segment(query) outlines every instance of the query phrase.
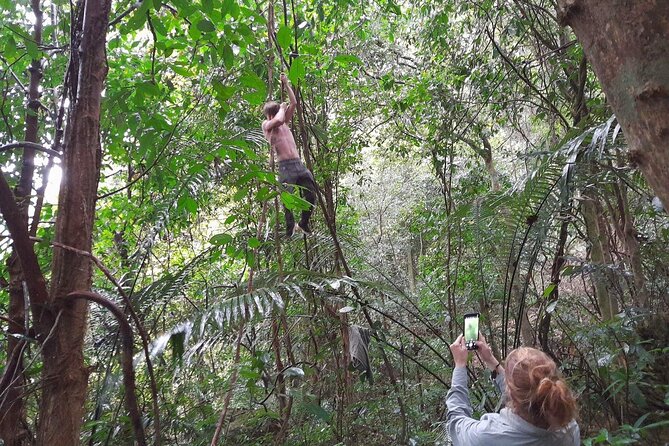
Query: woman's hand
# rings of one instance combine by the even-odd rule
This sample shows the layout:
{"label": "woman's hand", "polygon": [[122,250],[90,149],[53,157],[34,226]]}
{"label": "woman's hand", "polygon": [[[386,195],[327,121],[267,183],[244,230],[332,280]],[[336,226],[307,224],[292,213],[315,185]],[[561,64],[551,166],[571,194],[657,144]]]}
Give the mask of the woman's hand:
{"label": "woman's hand", "polygon": [[464,335],[460,334],[456,340],[450,345],[450,349],[452,353],[454,361],[455,367],[466,367],[468,355],[468,351],[466,348],[464,341]]}
{"label": "woman's hand", "polygon": [[489,346],[486,341],[485,337],[481,334],[479,334],[479,340],[477,341],[478,353],[481,360],[489,370],[494,370],[498,364],[499,366],[499,361],[495,358]]}

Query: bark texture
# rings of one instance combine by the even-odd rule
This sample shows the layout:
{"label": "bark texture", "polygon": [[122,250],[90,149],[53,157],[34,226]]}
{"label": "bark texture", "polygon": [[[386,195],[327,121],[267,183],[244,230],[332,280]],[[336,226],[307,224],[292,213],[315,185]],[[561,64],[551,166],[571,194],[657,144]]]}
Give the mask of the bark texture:
{"label": "bark texture", "polygon": [[623,129],[630,147],[630,161],[639,167],[651,187],[661,200],[665,209],[669,209],[669,126],[669,3],[665,0],[559,0],[559,11],[562,23],[571,26],[583,46],[584,51],[602,85],[604,92]]}
{"label": "bark texture", "polygon": [[[62,179],[55,239],[59,243],[84,251],[91,252],[95,205],[101,157],[99,130],[101,95],[107,72],[105,47],[111,0],[87,0],[85,4],[82,38],[80,48],[80,64],[76,81],[76,99],[73,103],[65,139]],[[88,371],[84,364],[83,345],[89,304],[83,300],[74,301],[65,297],[71,292],[90,290],[92,270],[91,260],[72,251],[60,249],[54,251],[50,295],[54,316],[52,336],[43,345],[44,370],[37,443],[43,445],[74,445],[79,443],[87,387]]]}

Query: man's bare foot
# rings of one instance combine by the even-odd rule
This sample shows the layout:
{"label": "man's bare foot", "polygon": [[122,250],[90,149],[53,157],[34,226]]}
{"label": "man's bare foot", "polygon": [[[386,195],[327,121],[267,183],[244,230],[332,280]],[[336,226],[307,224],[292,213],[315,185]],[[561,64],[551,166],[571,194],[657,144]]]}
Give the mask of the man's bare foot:
{"label": "man's bare foot", "polygon": [[310,228],[308,223],[301,223],[303,222],[296,224],[296,230],[298,230],[302,232],[307,235],[309,235],[312,233],[311,228]]}

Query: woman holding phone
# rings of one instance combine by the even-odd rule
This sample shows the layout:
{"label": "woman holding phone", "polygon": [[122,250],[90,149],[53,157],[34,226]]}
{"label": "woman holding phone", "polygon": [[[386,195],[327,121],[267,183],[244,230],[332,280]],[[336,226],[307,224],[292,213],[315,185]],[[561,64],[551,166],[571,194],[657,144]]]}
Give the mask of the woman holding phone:
{"label": "woman holding phone", "polygon": [[476,446],[480,445],[511,446],[567,446],[580,444],[580,429],[574,418],[576,414],[576,402],[568,386],[561,376],[554,361],[544,353],[534,348],[521,347],[510,352],[506,359],[504,367],[496,360],[482,335],[476,343],[479,356],[487,368],[492,371],[497,387],[505,395],[506,407],[498,413],[484,414],[479,421],[471,417],[473,413],[468,393],[468,377],[466,368],[468,353],[462,334],[450,346],[455,365],[452,377],[452,385],[447,396],[448,413],[446,427],[454,446]]}

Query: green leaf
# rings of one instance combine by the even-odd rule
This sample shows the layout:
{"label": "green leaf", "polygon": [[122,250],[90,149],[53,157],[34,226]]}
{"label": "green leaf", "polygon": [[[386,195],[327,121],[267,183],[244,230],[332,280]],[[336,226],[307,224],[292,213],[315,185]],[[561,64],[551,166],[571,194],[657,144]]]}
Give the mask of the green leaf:
{"label": "green leaf", "polygon": [[256,380],[260,378],[261,376],[259,372],[255,370],[251,369],[247,367],[242,367],[239,372],[240,376],[246,379],[252,380]]}
{"label": "green leaf", "polygon": [[264,81],[258,75],[251,71],[247,71],[246,73],[242,75],[239,79],[239,83],[243,86],[260,90],[261,89],[265,89],[266,85]]}
{"label": "green leaf", "polygon": [[247,93],[242,96],[252,105],[259,105],[264,103],[265,101],[266,95],[264,91],[255,91],[257,92]]}
{"label": "green leaf", "polygon": [[224,45],[222,51],[222,56],[224,64],[226,68],[230,69],[233,67],[234,63],[234,54],[232,49],[230,45]]}
{"label": "green leaf", "polygon": [[256,195],[256,200],[261,201],[265,201],[275,196],[275,193],[269,187],[265,186],[262,186]]}
{"label": "green leaf", "polygon": [[229,14],[234,20],[238,17],[241,11],[239,6],[235,0],[224,0],[222,6],[222,15]]}
{"label": "green leaf", "polygon": [[338,55],[333,59],[337,62],[345,66],[352,64],[363,65],[362,61],[359,57],[355,55],[341,54],[342,55]]}
{"label": "green leaf", "polygon": [[221,233],[215,235],[210,238],[209,242],[213,245],[221,246],[224,245],[231,243],[233,241],[233,237],[229,234],[225,233]]}
{"label": "green leaf", "polygon": [[175,73],[187,78],[193,76],[193,74],[188,68],[174,64],[173,63],[170,67]]}
{"label": "green leaf", "polygon": [[213,0],[202,0],[202,9],[205,13],[210,14],[213,10]]}
{"label": "green leaf", "polygon": [[177,209],[183,209],[192,214],[197,213],[198,205],[196,201],[192,197],[188,196],[183,196],[178,199],[177,205]]}
{"label": "green leaf", "polygon": [[397,15],[401,15],[402,13],[401,9],[393,0],[389,0],[388,3],[388,10],[390,10],[392,12]]}
{"label": "green leaf", "polygon": [[552,283],[547,286],[542,295],[545,299],[546,298],[551,295],[551,294],[556,287],[556,283]]}
{"label": "green leaf", "polygon": [[206,33],[215,31],[216,29],[213,23],[207,19],[203,19],[197,23],[197,27],[201,32]]}
{"label": "green leaf", "polygon": [[297,84],[299,80],[304,79],[306,72],[302,59],[298,57],[298,58],[294,59],[290,68],[288,76],[292,84]]}
{"label": "green leaf", "polygon": [[255,237],[251,237],[248,241],[248,246],[253,249],[258,248],[261,244],[261,242]]}
{"label": "green leaf", "polygon": [[138,92],[148,97],[155,96],[159,96],[161,93],[159,88],[152,82],[143,82],[136,85],[137,92]]}
{"label": "green leaf", "polygon": [[219,101],[225,101],[234,95],[236,88],[232,86],[227,86],[223,85],[221,81],[215,78],[212,82],[212,86],[215,92],[216,96]]}
{"label": "green leaf", "polygon": [[331,417],[332,417],[332,413],[326,410],[321,406],[314,403],[307,403],[303,405],[305,411],[315,416],[326,423],[330,423]]}
{"label": "green leaf", "polygon": [[249,190],[245,188],[241,188],[234,194],[233,199],[235,201],[240,201],[248,195]]}
{"label": "green leaf", "polygon": [[291,28],[285,25],[282,25],[277,33],[276,38],[277,36],[277,41],[282,49],[287,50],[290,46],[292,37]]}
{"label": "green leaf", "polygon": [[41,52],[39,49],[38,45],[31,39],[27,39],[25,40],[26,50],[31,59],[39,59],[41,56]]}
{"label": "green leaf", "polygon": [[293,210],[307,210],[311,206],[310,203],[296,195],[286,191],[282,191],[280,196],[282,202],[288,209]]}

